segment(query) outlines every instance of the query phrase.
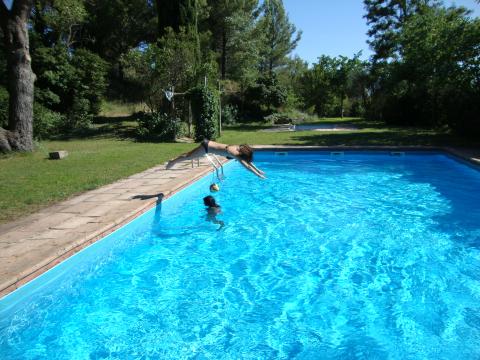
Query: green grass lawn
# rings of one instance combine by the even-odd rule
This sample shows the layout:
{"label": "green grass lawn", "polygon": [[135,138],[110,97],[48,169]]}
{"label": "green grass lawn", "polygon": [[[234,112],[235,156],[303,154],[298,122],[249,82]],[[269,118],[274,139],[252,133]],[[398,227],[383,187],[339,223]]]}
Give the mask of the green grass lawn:
{"label": "green grass lawn", "polygon": [[[194,144],[166,144],[138,143],[130,140],[110,139],[88,139],[65,141],[50,141],[42,142],[38,151],[32,154],[19,154],[0,157],[0,223],[12,220],[19,216],[31,213],[41,208],[79,193],[96,188],[152,167],[192,148]],[[48,151],[67,150],[70,154],[65,160],[47,160]]]}
{"label": "green grass lawn", "polygon": [[228,127],[222,133],[220,141],[226,143],[244,143],[270,145],[301,145],[334,146],[343,145],[347,146],[362,145],[376,146],[387,145],[420,145],[439,146],[443,145],[462,146],[479,146],[479,143],[452,135],[445,131],[402,127],[389,127],[382,123],[369,121],[357,118],[333,118],[329,119],[320,119],[316,122],[326,123],[330,122],[350,124],[355,126],[359,129],[355,131],[320,131],[278,132],[261,132],[260,130],[271,127],[267,125],[249,125]]}
{"label": "green grass lawn", "polygon": [[[93,129],[83,134],[81,138],[41,142],[37,151],[32,154],[14,154],[0,157],[0,223],[9,221],[71,196],[115,181],[164,162],[170,158],[193,148],[194,144],[181,144],[147,143],[137,142],[135,138],[136,123],[132,117],[122,117],[99,117],[96,121]],[[465,140],[441,131],[387,127],[383,124],[352,118],[345,119],[318,119],[322,122],[346,122],[357,126],[359,131],[325,132],[308,131],[300,132],[260,132],[268,125],[243,125],[227,127],[218,141],[231,144],[246,143],[252,144],[295,145],[446,145],[479,147],[480,144]],[[70,155],[65,160],[57,161],[47,160],[48,151],[67,150]]]}

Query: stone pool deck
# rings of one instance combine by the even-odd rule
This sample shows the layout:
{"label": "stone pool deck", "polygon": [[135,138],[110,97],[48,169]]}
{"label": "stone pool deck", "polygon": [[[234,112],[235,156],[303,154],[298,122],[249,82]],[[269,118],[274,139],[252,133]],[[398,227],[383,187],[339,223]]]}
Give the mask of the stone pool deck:
{"label": "stone pool deck", "polygon": [[[0,225],[0,297],[4,296],[89,245],[107,235],[156,205],[158,201],[168,197],[211,171],[211,167],[205,159],[193,166],[191,162],[184,162],[169,170],[165,170],[164,165],[160,165],[111,184],[82,194],[42,210],[15,222]],[[272,151],[314,150],[333,151],[353,150],[392,151],[431,150],[448,152],[480,166],[480,149],[435,148],[429,147],[390,147],[343,146],[329,147],[307,146],[255,146],[257,150]]]}

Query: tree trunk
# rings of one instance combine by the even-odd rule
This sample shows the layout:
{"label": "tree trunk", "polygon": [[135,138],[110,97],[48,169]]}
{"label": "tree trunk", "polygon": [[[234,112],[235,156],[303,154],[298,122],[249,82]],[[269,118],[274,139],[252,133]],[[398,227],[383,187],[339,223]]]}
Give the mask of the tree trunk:
{"label": "tree trunk", "polygon": [[341,95],[341,117],[343,120],[344,116],[344,95]]}
{"label": "tree trunk", "polygon": [[27,23],[30,13],[33,0],[14,0],[10,12],[6,7],[3,1],[0,4],[0,24],[2,27],[7,56],[7,71],[8,73],[7,84],[9,95],[9,113],[8,130],[4,130],[0,131],[0,151],[9,151],[13,150],[26,151],[33,151],[33,103],[35,75],[32,70],[31,65],[31,58],[29,52],[29,41]]}
{"label": "tree trunk", "polygon": [[222,42],[221,61],[221,76],[222,80],[225,80],[226,78],[226,61],[227,53],[226,55],[227,49],[227,40],[226,33],[225,29],[223,29],[222,34]]}

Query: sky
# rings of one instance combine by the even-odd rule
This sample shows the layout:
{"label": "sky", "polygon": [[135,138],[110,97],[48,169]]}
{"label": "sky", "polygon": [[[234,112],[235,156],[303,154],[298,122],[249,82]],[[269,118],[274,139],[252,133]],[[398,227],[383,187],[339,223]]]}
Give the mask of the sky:
{"label": "sky", "polygon": [[[303,32],[301,41],[291,55],[297,55],[311,64],[321,55],[328,55],[333,56],[344,55],[350,57],[362,50],[362,59],[368,59],[372,53],[368,46],[366,33],[368,29],[366,21],[363,17],[365,13],[362,0],[283,0],[290,20],[295,26]],[[447,0],[444,4],[449,5],[454,3],[458,6],[462,6],[474,10],[474,16],[480,16],[480,5],[473,0]]]}

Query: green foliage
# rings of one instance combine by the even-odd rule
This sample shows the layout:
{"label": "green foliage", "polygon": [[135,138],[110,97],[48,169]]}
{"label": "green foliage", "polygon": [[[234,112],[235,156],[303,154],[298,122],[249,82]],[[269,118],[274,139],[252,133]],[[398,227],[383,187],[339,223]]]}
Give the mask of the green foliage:
{"label": "green foliage", "polygon": [[[88,41],[84,41],[85,47],[115,65],[117,65],[121,55],[127,52],[132,48],[136,48],[145,41],[152,42],[156,40],[158,33],[157,16],[154,3],[151,1],[139,0],[99,0],[94,1],[86,1],[85,7],[89,15],[85,25],[82,30],[84,38]],[[110,73],[115,80],[121,80],[122,77],[121,68],[115,67],[116,72]]]}
{"label": "green foliage", "polygon": [[179,32],[181,28],[195,28],[197,24],[205,14],[206,10],[206,0],[182,0],[168,1],[156,0],[158,19],[159,36],[163,36],[168,32],[168,28],[172,29],[175,32]]}
{"label": "green foliage", "polygon": [[223,80],[230,79],[246,84],[254,80],[257,76],[257,66],[259,59],[260,38],[256,34],[256,9],[258,4],[258,0],[208,0],[208,4],[210,12],[207,22],[208,29],[211,33],[210,42],[212,47],[218,55],[218,67],[220,70],[220,75]]}
{"label": "green foliage", "polygon": [[0,127],[6,128],[8,124],[8,118],[9,100],[9,96],[8,92],[5,88],[0,86]]}
{"label": "green foliage", "polygon": [[85,49],[78,49],[71,55],[64,46],[57,46],[52,48],[37,48],[33,58],[33,67],[37,77],[35,92],[35,98],[41,104],[51,110],[66,115],[65,121],[62,127],[63,131],[68,131],[88,127],[93,115],[98,114],[107,83],[107,63],[98,56]]}
{"label": "green foliage", "polygon": [[264,122],[276,125],[283,124],[292,124],[294,121],[287,114],[281,113],[274,113],[264,117]]}
{"label": "green foliage", "polygon": [[172,117],[166,114],[156,112],[158,113],[147,113],[142,115],[139,120],[138,134],[141,138],[153,140],[166,141],[175,141],[178,134],[180,130],[180,120]]}
{"label": "green foliage", "polygon": [[286,12],[284,8],[282,0],[265,0],[259,9],[263,15],[259,21],[257,27],[258,35],[262,40],[262,44],[260,48],[260,59],[261,57],[260,67],[262,74],[272,74],[274,70],[286,62],[286,58],[297,45],[301,37],[301,31],[297,32],[296,28],[289,20]]}
{"label": "green foliage", "polygon": [[34,119],[33,123],[34,137],[37,139],[47,139],[59,134],[61,130],[65,125],[66,120],[66,116],[48,109],[36,101],[34,104]]}
{"label": "green foliage", "polygon": [[370,27],[367,33],[371,38],[368,42],[374,51],[373,59],[375,63],[378,61],[384,61],[401,56],[402,49],[399,40],[400,35],[405,24],[413,15],[420,14],[431,5],[436,5],[440,1],[434,0],[364,0],[364,5],[367,12],[365,16],[367,23]]}
{"label": "green foliage", "polygon": [[368,69],[366,64],[358,59],[361,54],[356,54],[350,59],[343,56],[336,57],[322,56],[318,58],[318,63],[314,64],[312,68],[304,72],[298,86],[299,91],[305,108],[314,107],[316,113],[320,116],[335,116],[352,115],[352,110],[350,105],[357,103],[354,110],[357,114],[363,108],[368,96],[367,91],[368,84],[367,79]]}
{"label": "green foliage", "polygon": [[200,141],[204,139],[208,139],[212,140],[216,139],[218,133],[219,99],[219,94],[215,91],[211,90],[206,87],[197,87],[190,90],[188,96],[191,102],[195,128],[195,141]]}
{"label": "green foliage", "polygon": [[195,64],[197,43],[195,37],[184,31],[176,33],[169,29],[164,37],[159,41],[159,45],[151,44],[144,50],[133,49],[122,57],[121,62],[125,73],[125,77],[133,82],[137,82],[142,91],[146,103],[153,112],[167,111],[169,103],[165,98],[164,90],[174,88],[175,92],[179,92],[186,91],[195,78],[196,72]]}
{"label": "green foliage", "polygon": [[303,78],[308,71],[308,63],[304,61],[296,55],[293,59],[287,59],[286,65],[282,67],[276,72],[280,84],[288,89],[288,94],[286,108],[291,109],[305,108],[304,100],[302,96]]}
{"label": "green foliage", "polygon": [[[75,30],[85,21],[87,14],[83,0],[56,0],[42,7],[43,12],[43,19],[47,28],[52,31],[57,40],[58,41],[64,43],[68,48],[74,41]],[[39,4],[37,4],[37,8],[39,8]]]}
{"label": "green foliage", "polygon": [[401,59],[376,69],[377,82],[369,112],[369,116],[396,124],[413,124],[432,127],[447,126],[459,132],[474,134],[480,134],[480,47],[480,19],[470,19],[467,10],[460,8],[425,7],[421,14],[412,15],[405,23],[397,39],[403,55]]}
{"label": "green foliage", "polygon": [[238,119],[238,107],[232,104],[228,104],[223,107],[222,108],[222,123],[228,125],[232,125],[237,123]]}
{"label": "green foliage", "polygon": [[72,56],[71,63],[76,70],[74,79],[72,79],[72,84],[75,89],[75,94],[76,98],[84,99],[88,101],[88,114],[96,115],[100,112],[102,99],[106,89],[107,83],[106,74],[107,76],[108,65],[104,60],[97,55],[85,49],[77,49]]}
{"label": "green foliage", "polygon": [[337,68],[337,60],[328,56],[320,56],[317,64],[313,64],[312,69],[305,73],[302,79],[301,93],[306,107],[314,107],[316,113],[320,116],[328,116],[334,114],[335,102],[335,93],[334,84]]}
{"label": "green foliage", "polygon": [[274,112],[287,103],[288,92],[286,88],[279,84],[275,73],[259,78],[256,83],[248,88],[245,93],[245,101],[247,106],[245,110],[247,117],[257,118],[261,118]]}

